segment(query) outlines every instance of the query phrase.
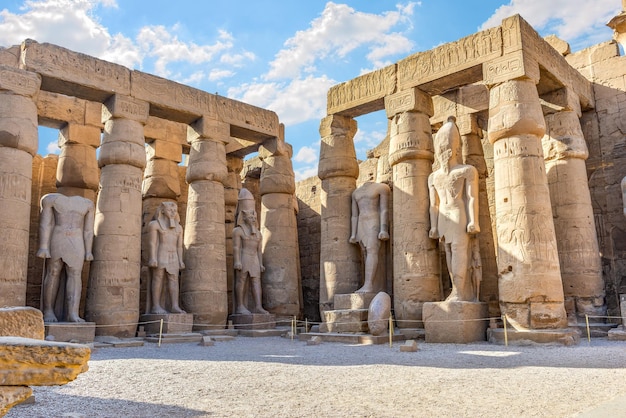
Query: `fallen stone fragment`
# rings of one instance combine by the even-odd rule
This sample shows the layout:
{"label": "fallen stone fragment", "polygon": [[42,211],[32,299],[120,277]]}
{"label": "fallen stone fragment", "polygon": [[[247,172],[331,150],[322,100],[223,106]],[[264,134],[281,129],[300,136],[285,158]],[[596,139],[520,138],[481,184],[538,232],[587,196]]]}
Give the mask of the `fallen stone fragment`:
{"label": "fallen stone fragment", "polygon": [[418,351],[417,341],[413,340],[408,340],[403,343],[405,344],[400,346],[400,351],[403,352],[414,352]]}
{"label": "fallen stone fragment", "polygon": [[0,336],[11,336],[36,339],[41,340],[45,339],[45,331],[42,312],[32,307],[8,307],[6,308],[0,308]]}

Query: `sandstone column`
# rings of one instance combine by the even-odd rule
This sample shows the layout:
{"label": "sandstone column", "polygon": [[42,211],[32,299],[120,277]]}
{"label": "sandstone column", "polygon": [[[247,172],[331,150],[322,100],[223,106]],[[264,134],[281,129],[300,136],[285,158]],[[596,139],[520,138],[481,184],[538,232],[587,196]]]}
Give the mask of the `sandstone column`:
{"label": "sandstone column", "polygon": [[295,200],[295,176],[291,161],[292,149],[290,145],[285,143],[284,138],[276,138],[264,142],[258,151],[263,162],[260,182],[261,204],[261,231],[263,238],[263,257],[266,270],[262,276],[263,296],[263,307],[274,315],[292,316],[300,314],[300,286],[299,253],[297,237],[297,228],[295,208],[297,204]]}
{"label": "sandstone column", "polygon": [[336,115],[331,115],[324,118],[320,123],[321,144],[318,174],[322,184],[320,196],[321,204],[320,295],[320,311],[324,319],[323,312],[333,309],[334,295],[351,293],[358,289],[360,281],[360,260],[357,246],[350,244],[349,239],[351,231],[351,196],[356,187],[356,180],[359,170],[353,140],[357,130],[357,124],[352,118]]}
{"label": "sandstone column", "polygon": [[40,75],[0,65],[0,255],[0,306],[24,306],[26,301],[28,259],[32,176],[32,160],[38,149],[37,108],[34,99],[39,90],[41,82]]}
{"label": "sandstone column", "polygon": [[225,235],[226,257],[227,286],[228,292],[228,306],[232,308],[231,312],[235,311],[235,302],[233,297],[234,281],[234,270],[233,247],[232,233],[236,223],[235,214],[238,201],[238,194],[242,187],[242,182],[240,174],[243,169],[243,159],[235,156],[227,155],[227,166],[228,174],[224,182],[225,210]]}
{"label": "sandstone column", "polygon": [[122,337],[131,337],[135,335],[139,312],[142,196],[141,191],[143,172],[146,162],[143,127],[148,118],[149,104],[123,95],[114,95],[102,107],[102,117],[104,124],[104,133],[98,161],[101,169],[100,186],[96,207],[94,239],[94,259],[91,263],[86,308],[86,319],[99,325],[108,325],[96,329],[97,335],[110,335]]}
{"label": "sandstone column", "polygon": [[579,119],[580,109],[577,96],[563,88],[559,97],[569,98],[563,110],[545,116],[547,131],[543,139],[543,149],[549,186],[565,300],[565,308],[571,319],[584,319],[585,314],[593,316],[602,316],[606,314],[604,285],[590,193],[588,185],[585,161],[589,154]]}
{"label": "sandstone column", "polygon": [[194,330],[225,327],[228,313],[225,237],[225,200],[223,183],[227,176],[227,171],[225,145],[230,137],[230,124],[203,117],[188,128],[188,141],[191,146],[186,178],[189,185],[186,221],[184,233],[185,263],[186,267],[182,274],[181,285],[182,308],[194,315]]}
{"label": "sandstone column", "polygon": [[539,74],[537,65],[524,60],[524,65],[534,77],[530,79],[528,75],[490,84],[489,115],[488,129],[490,141],[494,148],[496,227],[498,240],[499,297],[501,310],[517,330],[532,329],[553,329],[565,327],[567,323],[551,206],[541,142],[545,129],[545,124],[536,86]]}
{"label": "sandstone column", "polygon": [[422,309],[424,302],[438,301],[442,299],[441,289],[439,252],[437,248],[437,242],[428,236],[430,227],[429,212],[428,177],[431,172],[434,155],[429,117],[433,115],[433,106],[431,97],[418,89],[410,89],[385,97],[386,116],[391,120],[390,129],[389,162],[393,172],[393,220],[392,224],[394,307],[398,328],[413,328],[422,327]]}

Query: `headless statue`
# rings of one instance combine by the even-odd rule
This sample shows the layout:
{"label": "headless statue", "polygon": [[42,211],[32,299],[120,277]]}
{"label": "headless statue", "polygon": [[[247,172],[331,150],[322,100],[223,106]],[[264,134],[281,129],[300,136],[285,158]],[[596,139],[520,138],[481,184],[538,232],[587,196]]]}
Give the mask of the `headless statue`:
{"label": "headless statue", "polygon": [[[65,196],[59,193],[51,193],[43,196],[40,203],[41,209],[39,233],[41,238],[37,257],[48,259],[43,285],[42,309],[45,322],[56,322],[60,319],[69,322],[85,322],[79,315],[79,307],[82,289],[81,275],[84,262],[93,260],[92,250],[94,223],[94,205],[91,200],[78,196]],[[61,287],[63,270],[65,274],[65,287]],[[54,309],[58,306],[64,306],[60,309]],[[64,300],[59,300],[64,293]]]}
{"label": "headless statue", "polygon": [[470,266],[470,259],[475,258],[471,236],[480,232],[478,221],[478,172],[472,165],[461,164],[461,139],[454,117],[450,117],[435,136],[435,153],[440,166],[437,170],[430,174],[428,181],[430,204],[430,219],[431,227],[429,233],[430,238],[439,240],[444,245],[448,270],[450,274],[452,283],[452,290],[446,301],[476,301],[478,292],[471,276],[467,273]]}
{"label": "headless statue", "polygon": [[351,235],[349,243],[359,243],[364,263],[364,285],[355,292],[362,293],[380,292],[384,290],[385,284],[375,279],[378,266],[382,241],[389,240],[388,223],[388,205],[390,194],[389,186],[383,183],[370,182],[365,183],[355,190],[352,195]]}
{"label": "headless statue", "polygon": [[159,206],[152,220],[148,225],[149,248],[148,265],[151,270],[151,280],[149,288],[150,300],[150,306],[149,313],[156,314],[164,314],[169,313],[165,308],[165,289],[170,298],[171,313],[186,313],[179,307],[179,270],[184,269],[183,254],[183,230],[181,226],[176,203],[172,202],[163,202]]}
{"label": "headless statue", "polygon": [[248,290],[251,288],[255,306],[251,312],[262,314],[269,314],[262,306],[262,298],[261,273],[265,271],[262,259],[262,236],[256,225],[257,221],[256,211],[253,209],[242,209],[237,212],[236,225],[232,232],[233,242],[233,255],[235,275],[235,282],[236,314],[251,314],[250,310],[247,306]]}

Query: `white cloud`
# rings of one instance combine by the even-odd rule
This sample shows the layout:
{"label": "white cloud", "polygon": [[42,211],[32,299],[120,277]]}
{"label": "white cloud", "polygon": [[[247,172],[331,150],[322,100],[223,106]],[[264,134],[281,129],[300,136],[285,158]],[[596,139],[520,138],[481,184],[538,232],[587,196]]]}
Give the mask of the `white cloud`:
{"label": "white cloud", "polygon": [[239,87],[229,89],[228,96],[276,112],[280,117],[281,122],[287,125],[292,125],[313,119],[320,119],[326,115],[326,105],[327,91],[336,82],[325,76],[317,77],[309,76],[304,79],[296,79],[287,84],[283,83],[259,83],[245,84]]}
{"label": "white cloud", "polygon": [[229,78],[235,75],[235,72],[228,70],[211,70],[208,77],[209,81],[217,81],[225,78]]}
{"label": "white cloud", "polygon": [[607,39],[606,34],[610,40],[611,32],[605,25],[611,18],[620,12],[619,2],[615,0],[550,0],[549,5],[545,2],[534,0],[511,0],[510,4],[499,7],[491,17],[481,26],[480,30],[500,25],[503,19],[515,14],[519,14],[535,28],[547,34],[552,33],[576,46],[589,46],[602,38]]}
{"label": "white cloud", "polygon": [[58,145],[58,141],[52,141],[47,144],[46,149],[49,154],[58,154],[60,153],[60,149]]}
{"label": "white cloud", "polygon": [[296,181],[300,181],[314,176],[317,176],[318,172],[318,165],[316,164],[312,166],[307,166],[295,169],[294,168],[295,175],[295,179]]}
{"label": "white cloud", "polygon": [[254,53],[247,51],[242,52],[244,53],[234,54],[225,54],[220,57],[220,62],[222,63],[231,65],[237,67],[241,67],[247,61],[251,62],[256,60],[256,57]]}
{"label": "white cloud", "polygon": [[297,162],[303,163],[307,163],[309,164],[318,161],[318,153],[316,149],[307,146],[303,146],[294,157],[293,160]]}
{"label": "white cloud", "polygon": [[342,58],[355,49],[365,45],[371,50],[367,57],[371,60],[379,61],[387,54],[395,54],[411,51],[412,42],[399,33],[389,32],[399,24],[404,24],[410,27],[409,17],[413,14],[414,2],[403,6],[399,5],[397,11],[389,11],[379,15],[356,11],[347,5],[328,2],[320,17],[312,21],[310,26],[307,30],[299,31],[291,38],[285,42],[285,48],[277,53],[274,61],[270,63],[270,71],[264,76],[268,80],[299,77],[302,71],[312,66],[317,59],[322,59],[332,55]]}

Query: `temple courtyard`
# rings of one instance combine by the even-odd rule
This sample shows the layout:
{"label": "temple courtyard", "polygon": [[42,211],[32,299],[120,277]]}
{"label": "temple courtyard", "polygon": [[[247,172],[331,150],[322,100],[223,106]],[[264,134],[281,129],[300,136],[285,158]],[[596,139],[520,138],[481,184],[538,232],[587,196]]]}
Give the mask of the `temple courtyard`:
{"label": "temple courtyard", "polygon": [[296,339],[277,337],[254,338],[238,336],[229,341],[216,341],[213,346],[202,346],[195,343],[156,344],[146,343],[140,347],[93,349],[88,371],[64,386],[34,388],[35,402],[18,405],[9,411],[7,418],[30,417],[399,417],[626,417],[626,343],[602,338],[584,339],[577,346],[547,345],[506,346],[487,343],[459,344],[431,344],[418,339],[418,352],[401,352],[402,342],[378,345],[355,345],[333,342],[311,345]]}

